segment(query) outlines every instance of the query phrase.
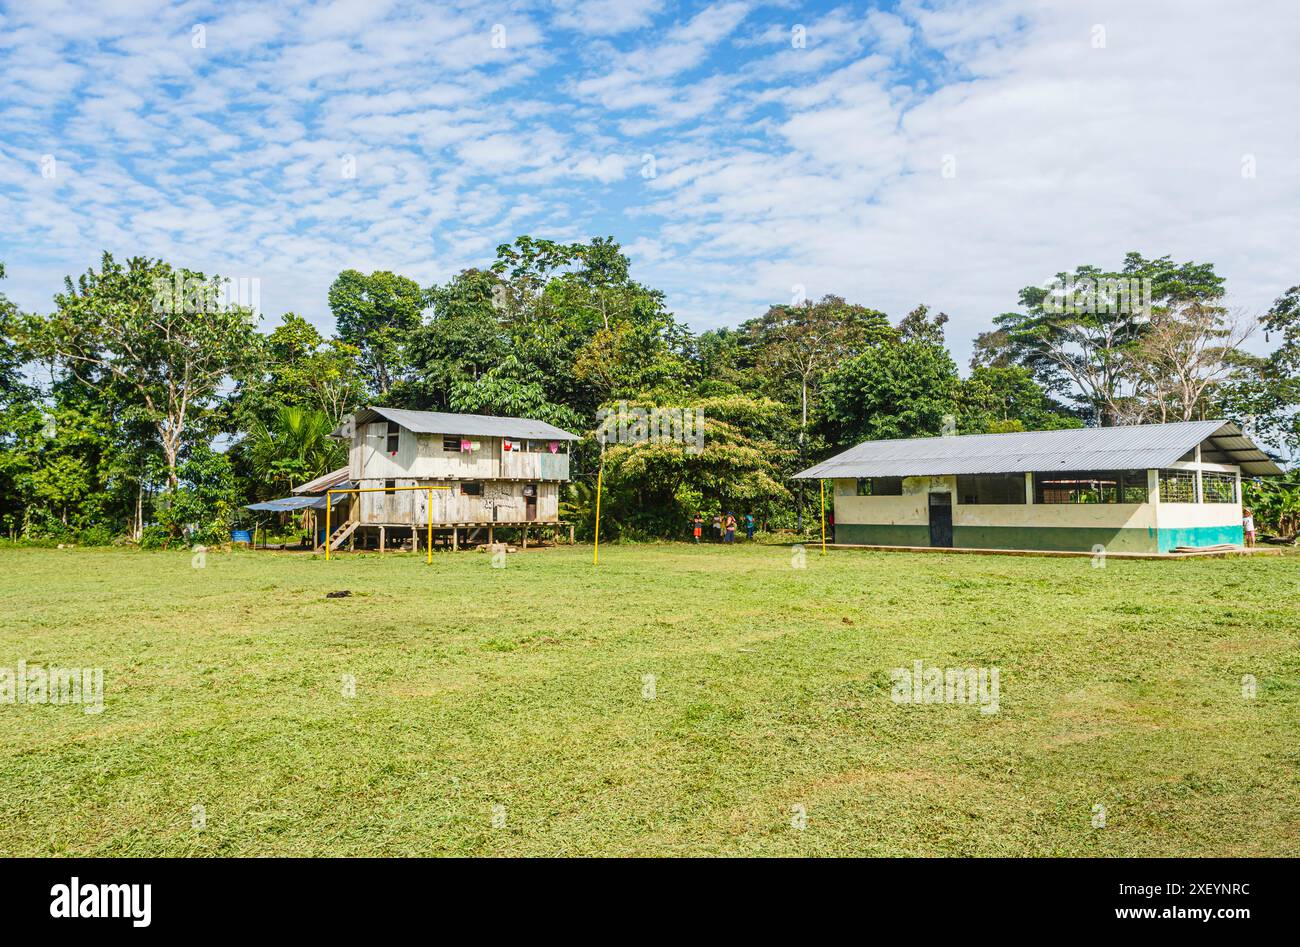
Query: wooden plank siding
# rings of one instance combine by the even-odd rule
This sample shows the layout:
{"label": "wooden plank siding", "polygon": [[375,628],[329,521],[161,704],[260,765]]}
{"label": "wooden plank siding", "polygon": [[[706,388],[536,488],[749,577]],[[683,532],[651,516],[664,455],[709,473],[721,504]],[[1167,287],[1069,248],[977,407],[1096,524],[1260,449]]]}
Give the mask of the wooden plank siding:
{"label": "wooden plank siding", "polygon": [[[449,485],[451,489],[433,491],[433,522],[435,526],[504,524],[528,522],[524,482],[482,481],[482,495],[465,494],[462,482],[451,483],[413,478],[391,478],[396,480],[395,486]],[[420,491],[400,490],[393,493],[359,493],[359,522],[363,525],[427,525],[428,494]],[[559,517],[558,505],[561,485],[555,482],[537,482],[537,513],[531,522],[557,522]],[[363,480],[357,482],[360,488],[383,488],[384,480]]]}

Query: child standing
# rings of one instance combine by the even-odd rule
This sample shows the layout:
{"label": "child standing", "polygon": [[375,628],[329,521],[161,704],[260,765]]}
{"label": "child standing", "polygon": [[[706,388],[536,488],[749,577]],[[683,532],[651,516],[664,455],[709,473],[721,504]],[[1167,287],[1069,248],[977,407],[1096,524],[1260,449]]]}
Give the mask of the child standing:
{"label": "child standing", "polygon": [[1252,509],[1247,508],[1243,512],[1243,529],[1245,538],[1246,546],[1252,548],[1255,544],[1256,532]]}
{"label": "child standing", "polygon": [[693,536],[695,544],[699,544],[701,541],[703,522],[702,515],[698,511],[693,520]]}
{"label": "child standing", "polygon": [[733,513],[728,513],[726,519],[726,531],[724,543],[734,543],[736,529],[737,523]]}

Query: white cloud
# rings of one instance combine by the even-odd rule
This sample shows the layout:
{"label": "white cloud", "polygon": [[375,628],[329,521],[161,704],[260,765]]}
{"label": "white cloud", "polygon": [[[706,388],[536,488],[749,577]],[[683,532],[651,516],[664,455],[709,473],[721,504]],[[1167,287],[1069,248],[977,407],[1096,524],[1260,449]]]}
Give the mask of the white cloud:
{"label": "white cloud", "polygon": [[[889,12],[860,3],[809,9],[785,3],[727,2],[685,9],[657,0],[565,0],[554,6],[519,0],[489,10],[474,2],[419,4],[127,3],[10,5],[0,21],[0,247],[9,275],[3,290],[29,307],[46,307],[63,278],[96,263],[100,250],[167,257],[207,271],[262,277],[265,311],[292,309],[327,326],[326,287],[342,267],[398,269],[427,282],[488,261],[496,245],[524,232],[567,240],[612,232],[631,252],[636,277],[666,290],[669,304],[699,329],[749,318],[802,283],[813,296],[832,291],[900,316],[921,300],[951,313],[950,338],[960,350],[1029,283],[1079,263],[1117,264],[1126,250],[1215,262],[1239,305],[1260,309],[1300,278],[1292,247],[1300,187],[1299,75],[1293,65],[1300,11],[1285,0],[1261,0],[1247,13],[1202,0],[1169,11],[1115,0],[1062,4],[1041,0],[905,0]],[[41,177],[43,154],[58,159],[56,179]],[[193,48],[191,26],[206,25],[206,47]],[[806,26],[806,46],[790,44],[794,23]],[[654,155],[656,176],[641,176],[643,154]],[[492,47],[495,24],[505,26],[506,48]],[[1246,155],[1257,174],[1241,176]]]}

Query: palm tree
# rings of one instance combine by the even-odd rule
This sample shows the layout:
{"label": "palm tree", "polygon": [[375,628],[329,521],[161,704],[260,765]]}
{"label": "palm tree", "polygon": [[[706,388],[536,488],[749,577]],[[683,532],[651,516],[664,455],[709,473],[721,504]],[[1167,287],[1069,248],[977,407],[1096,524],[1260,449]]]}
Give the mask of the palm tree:
{"label": "palm tree", "polygon": [[297,407],[280,407],[270,425],[255,422],[248,436],[247,447],[250,463],[264,485],[274,495],[282,495],[295,485],[320,476],[342,465],[346,460],[347,449],[343,443],[329,436],[333,426],[328,416],[321,412]]}

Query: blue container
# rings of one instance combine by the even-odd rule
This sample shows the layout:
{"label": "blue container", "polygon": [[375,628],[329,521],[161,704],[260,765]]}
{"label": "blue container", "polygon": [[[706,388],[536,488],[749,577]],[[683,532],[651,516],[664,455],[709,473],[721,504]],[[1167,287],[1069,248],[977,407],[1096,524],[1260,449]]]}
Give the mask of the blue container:
{"label": "blue container", "polygon": [[233,543],[240,543],[248,545],[252,545],[252,538],[250,532],[246,530],[232,530],[231,539]]}

